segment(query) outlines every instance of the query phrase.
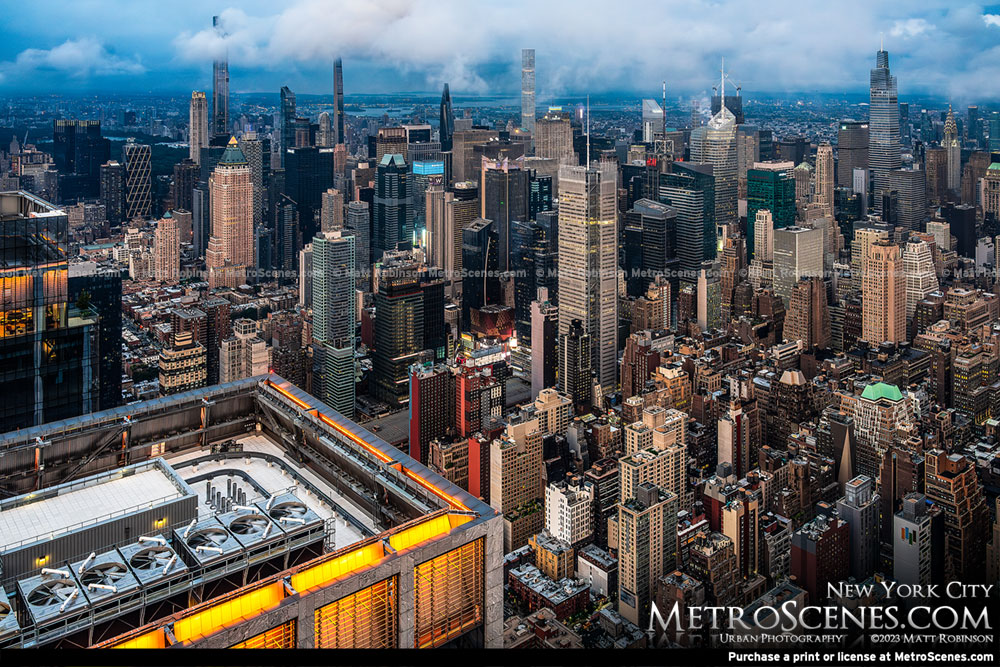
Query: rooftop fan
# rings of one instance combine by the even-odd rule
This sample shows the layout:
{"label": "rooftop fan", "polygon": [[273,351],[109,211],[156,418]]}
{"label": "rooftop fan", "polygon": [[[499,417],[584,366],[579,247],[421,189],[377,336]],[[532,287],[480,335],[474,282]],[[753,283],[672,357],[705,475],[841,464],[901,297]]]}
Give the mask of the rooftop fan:
{"label": "rooftop fan", "polygon": [[78,589],[74,583],[69,580],[53,580],[42,583],[31,592],[27,597],[27,601],[30,605],[38,607],[47,607],[61,605]]}
{"label": "rooftop fan", "polygon": [[129,562],[132,567],[137,570],[146,571],[162,570],[174,555],[170,548],[163,546],[155,546],[142,549],[132,556]]}
{"label": "rooftop fan", "polygon": [[218,546],[226,542],[229,538],[228,534],[221,528],[208,528],[196,532],[187,539],[187,544],[191,547],[196,549],[199,547],[209,547],[218,548]]}
{"label": "rooftop fan", "polygon": [[81,582],[84,586],[89,586],[93,584],[98,584],[107,587],[113,587],[120,580],[128,575],[127,567],[124,564],[111,562],[96,565],[86,570],[82,573],[80,578]]}
{"label": "rooftop fan", "polygon": [[261,532],[271,523],[267,518],[259,514],[251,514],[234,519],[229,525],[229,529],[235,534],[240,535],[253,535]]}
{"label": "rooftop fan", "polygon": [[279,520],[286,518],[302,519],[309,509],[303,503],[292,501],[287,501],[278,504],[271,508],[269,513],[272,518]]}

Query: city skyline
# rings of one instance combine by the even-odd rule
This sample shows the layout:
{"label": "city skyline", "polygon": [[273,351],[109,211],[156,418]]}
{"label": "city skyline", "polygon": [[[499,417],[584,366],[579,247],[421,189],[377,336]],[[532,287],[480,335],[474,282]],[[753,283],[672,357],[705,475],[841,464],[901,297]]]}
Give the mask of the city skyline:
{"label": "city skyline", "polygon": [[[958,104],[990,98],[989,82],[1000,76],[996,56],[1000,34],[1000,5],[922,3],[916,7],[894,3],[876,7],[860,3],[806,11],[787,1],[757,8],[734,3],[667,4],[656,17],[626,25],[633,12],[568,12],[562,3],[547,5],[536,22],[504,21],[529,7],[474,8],[446,3],[401,2],[377,5],[346,3],[329,12],[321,2],[301,0],[277,12],[262,2],[245,3],[237,9],[227,2],[198,3],[197,7],[135,8],[116,2],[84,7],[66,2],[59,11],[64,18],[39,35],[30,16],[5,29],[5,50],[0,56],[0,92],[51,92],[56,87],[65,92],[129,91],[146,92],[210,89],[212,70],[204,64],[228,52],[232,94],[276,90],[282,85],[307,93],[333,92],[332,61],[339,56],[347,61],[344,88],[352,93],[435,91],[447,81],[456,95],[518,92],[521,48],[534,47],[538,56],[537,99],[567,94],[653,90],[666,78],[670,95],[710,93],[720,55],[730,58],[732,82],[749,92],[863,92],[864,81],[858,75],[880,42],[892,54],[903,97],[934,91]],[[429,41],[418,37],[435,28],[448,38]],[[608,39],[588,40],[595,31],[604,31]],[[552,32],[550,25],[564,20],[566,29]],[[212,15],[219,15],[220,32],[212,26]],[[111,28],[128,24],[128,31],[112,32]]]}

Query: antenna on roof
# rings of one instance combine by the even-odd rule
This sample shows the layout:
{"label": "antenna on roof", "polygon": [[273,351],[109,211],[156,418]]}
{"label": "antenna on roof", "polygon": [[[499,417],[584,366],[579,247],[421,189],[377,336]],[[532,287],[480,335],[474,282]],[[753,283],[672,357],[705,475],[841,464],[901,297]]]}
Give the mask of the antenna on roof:
{"label": "antenna on roof", "polygon": [[589,170],[590,166],[590,126],[589,103],[589,94],[587,95],[586,112],[586,135],[587,139],[586,144],[586,166]]}
{"label": "antenna on roof", "polygon": [[666,125],[665,109],[666,103],[666,84],[665,79],[662,83],[662,105],[661,109],[662,131],[664,135],[664,139],[665,141]]}

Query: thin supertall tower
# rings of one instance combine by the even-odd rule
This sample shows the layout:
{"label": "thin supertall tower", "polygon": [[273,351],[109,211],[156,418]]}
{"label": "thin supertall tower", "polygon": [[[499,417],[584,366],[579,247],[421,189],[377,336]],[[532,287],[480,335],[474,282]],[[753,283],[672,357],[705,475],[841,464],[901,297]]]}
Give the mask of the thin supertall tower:
{"label": "thin supertall tower", "polygon": [[343,73],[342,66],[342,60],[338,56],[334,63],[334,104],[333,127],[334,136],[333,141],[334,145],[346,143],[344,127]]}
{"label": "thin supertall tower", "polygon": [[522,67],[521,80],[522,84],[521,101],[521,128],[535,135],[535,49],[522,49]]}
{"label": "thin supertall tower", "polygon": [[[229,76],[228,63],[228,53],[221,59],[215,60],[213,66],[213,99],[211,131],[214,136],[229,134],[228,121]],[[218,18],[216,15],[213,19],[213,26],[220,37],[225,37]]]}

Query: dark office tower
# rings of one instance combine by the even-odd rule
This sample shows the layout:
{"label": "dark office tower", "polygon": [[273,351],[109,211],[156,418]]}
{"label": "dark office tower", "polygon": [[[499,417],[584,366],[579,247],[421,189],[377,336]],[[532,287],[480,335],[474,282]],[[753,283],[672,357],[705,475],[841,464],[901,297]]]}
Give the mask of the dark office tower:
{"label": "dark office tower", "polygon": [[885,181],[888,191],[897,193],[898,203],[898,211],[895,226],[912,231],[921,231],[924,227],[928,215],[926,187],[926,172],[918,169],[897,169],[889,172]]}
{"label": "dark office tower", "polygon": [[498,267],[501,272],[512,271],[510,228],[512,221],[528,221],[528,212],[530,185],[528,172],[522,168],[523,160],[508,160],[488,161],[484,159],[482,163],[481,180],[481,217],[493,221],[498,237]]}
{"label": "dark office tower", "polygon": [[308,243],[320,229],[320,216],[322,208],[322,194],[333,186],[333,149],[306,146],[293,148],[286,151],[286,182],[285,193],[295,201],[298,207],[299,221],[303,242]]}
{"label": "dark office tower", "polygon": [[896,78],[890,74],[888,52],[880,49],[877,53],[876,68],[871,70],[870,79],[869,133],[869,165],[871,172],[877,212],[881,211],[881,193],[888,189],[888,173],[901,167],[900,137],[900,112],[897,95],[897,85]]}
{"label": "dark office tower", "polygon": [[474,220],[462,230],[462,268],[463,272],[462,309],[462,323],[470,323],[470,311],[488,305],[501,303],[500,285],[498,275],[498,240],[494,222],[480,218]]}
{"label": "dark office tower", "polygon": [[110,159],[110,141],[102,136],[100,120],[54,120],[53,125],[53,159],[59,174],[58,191],[63,202],[75,202],[81,199],[89,199],[98,198],[100,191],[100,167]]}
{"label": "dark office tower", "polygon": [[853,170],[857,168],[868,169],[869,135],[869,123],[863,121],[845,120],[840,123],[838,133],[838,161],[836,173],[838,185],[842,187],[853,187]]}
{"label": "dark office tower", "polygon": [[375,296],[376,317],[374,327],[375,352],[373,361],[372,390],[375,397],[393,407],[401,407],[409,402],[408,370],[411,365],[418,362],[424,348],[424,297],[420,284],[420,266],[409,256],[391,259],[379,267],[378,282],[378,292]]}
{"label": "dark office tower", "polygon": [[780,140],[775,144],[776,152],[775,160],[790,161],[795,165],[801,165],[805,159],[806,151],[809,143],[805,137],[788,137]]}
{"label": "dark office tower", "polygon": [[280,166],[286,167],[287,151],[296,146],[295,130],[296,126],[296,95],[285,85],[280,91],[280,103],[277,122],[278,150],[280,158]]}
{"label": "dark office tower", "polygon": [[232,303],[226,299],[219,297],[203,300],[200,305],[200,309],[206,314],[206,329],[207,385],[219,384],[220,370],[220,344],[232,335],[231,313]]}
{"label": "dark office tower", "polygon": [[302,247],[302,236],[300,226],[300,214],[295,201],[285,195],[281,195],[276,205],[275,232],[275,251],[273,259],[274,269],[279,272],[279,282],[283,284],[290,284],[295,282],[294,273],[298,268],[299,251]]}
{"label": "dark office tower", "polygon": [[716,258],[715,197],[712,164],[676,162],[672,166],[673,172],[660,175],[659,200],[675,209],[677,217],[676,229],[677,255],[680,261],[681,280],[695,284],[702,262]]}
{"label": "dark office tower", "polygon": [[[726,95],[725,103],[726,107],[736,118],[736,124],[744,124],[745,120],[742,105],[742,98],[738,87],[736,95]],[[722,101],[720,95],[714,94],[711,101],[711,113],[713,117],[721,110]]]}
{"label": "dark office tower", "polygon": [[98,265],[92,262],[84,262],[72,265],[69,270],[68,285],[69,304],[89,302],[90,310],[99,315],[98,395],[94,410],[107,410],[122,405],[122,304],[122,276],[120,270]]}
{"label": "dark office tower", "polygon": [[756,167],[747,171],[747,249],[748,259],[753,259],[755,234],[754,225],[758,211],[767,210],[771,212],[774,230],[794,226],[796,213],[795,198],[795,182],[792,169],[788,162],[778,163],[757,163]]}
{"label": "dark office tower", "polygon": [[528,214],[530,220],[536,220],[539,212],[552,211],[553,191],[552,184],[553,180],[551,175],[544,175],[538,174],[535,170],[531,170],[529,181],[529,195]]}
{"label": "dark office tower", "polygon": [[119,226],[124,220],[124,168],[119,161],[110,161],[101,166],[100,173],[100,201],[105,207],[107,220],[110,226]]}
{"label": "dark office tower", "polygon": [[126,220],[148,217],[151,213],[151,146],[144,144],[138,144],[130,141],[124,144],[122,151],[122,162],[124,166],[124,211]]}
{"label": "dark office tower", "polygon": [[557,383],[559,391],[571,398],[576,409],[580,410],[590,405],[592,386],[592,369],[591,336],[585,333],[581,320],[573,319],[567,333],[559,337],[558,351],[559,359]]}
{"label": "dark office tower", "polygon": [[947,579],[971,583],[982,583],[985,578],[985,547],[989,514],[982,486],[977,476],[975,463],[965,456],[934,449],[926,453],[924,492],[929,500],[943,509],[945,529],[945,571]]}
{"label": "dark office tower", "polygon": [[984,143],[983,138],[982,126],[980,121],[979,110],[978,106],[970,105],[967,110],[967,134],[968,138],[971,142],[975,142],[976,148],[982,148]]}
{"label": "dark office tower", "polygon": [[239,145],[251,169],[251,178],[253,187],[254,229],[261,227],[264,223],[264,208],[265,174],[268,170],[269,161],[265,164],[264,156],[268,154],[263,141],[256,132],[245,132],[239,140]]}
{"label": "dark office tower", "polygon": [[951,235],[956,237],[956,250],[958,255],[967,258],[975,258],[977,241],[976,226],[976,207],[967,204],[957,205],[949,203],[941,208],[941,214],[949,224]]}
{"label": "dark office tower", "polygon": [[670,206],[648,199],[638,200],[630,213],[637,217],[641,233],[641,265],[642,281],[641,292],[643,295],[655,276],[662,275],[670,276],[670,268],[676,264],[673,260],[677,257],[677,234],[678,212]]}
{"label": "dark office tower", "polygon": [[440,105],[440,121],[439,138],[441,146],[441,150],[446,152],[452,150],[453,144],[452,138],[454,133],[454,117],[448,83],[445,83],[442,94]]}
{"label": "dark office tower", "polygon": [[363,201],[352,201],[347,205],[346,226],[355,236],[355,249],[357,276],[356,282],[357,288],[366,291],[370,291],[371,275],[371,216],[368,203]]}
{"label": "dark office tower", "polygon": [[518,340],[530,347],[531,325],[531,303],[537,296],[538,280],[537,282],[538,256],[546,251],[545,230],[535,222],[512,221],[510,227],[511,249],[511,257],[514,285],[515,326]]}
{"label": "dark office tower", "polygon": [[[229,84],[228,53],[221,59],[215,60],[213,66],[213,99],[211,131],[214,136],[229,136],[230,132],[229,123],[229,111],[228,107],[229,97]],[[213,20],[213,27],[222,38],[226,37],[217,15]]]}
{"label": "dark office tower", "polygon": [[4,297],[0,309],[0,433],[90,413],[99,408],[100,317],[95,309],[84,302],[72,302],[68,295],[68,218],[62,210],[26,192],[0,192],[0,242],[7,276],[3,277]]}
{"label": "dark office tower", "polygon": [[346,142],[343,90],[343,77],[342,60],[338,56],[334,63],[334,113],[332,121],[333,135],[333,144],[345,144]]}
{"label": "dark office tower", "polygon": [[374,260],[378,262],[386,251],[410,249],[412,242],[412,233],[411,201],[409,189],[409,176],[407,166],[402,155],[387,153],[383,157],[376,170],[376,188],[374,200],[374,221],[373,238]]}
{"label": "dark office tower", "polygon": [[200,170],[198,164],[189,158],[186,158],[173,166],[172,195],[173,209],[182,209],[188,211],[193,209],[192,193],[198,181]]}

